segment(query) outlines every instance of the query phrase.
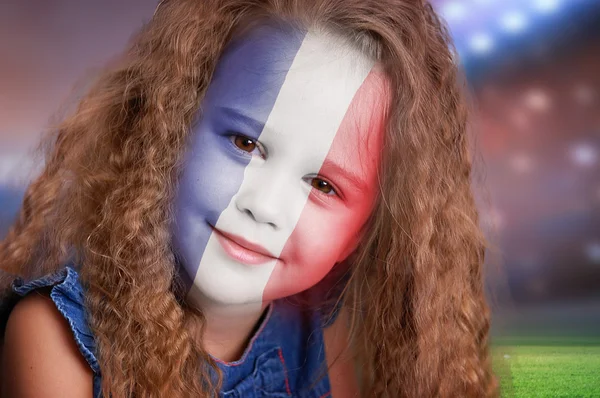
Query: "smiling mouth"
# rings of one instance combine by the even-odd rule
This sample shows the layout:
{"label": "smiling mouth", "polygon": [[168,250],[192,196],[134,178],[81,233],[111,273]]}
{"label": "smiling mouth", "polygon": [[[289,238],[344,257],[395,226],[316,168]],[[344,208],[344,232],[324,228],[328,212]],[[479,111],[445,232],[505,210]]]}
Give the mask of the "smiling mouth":
{"label": "smiling mouth", "polygon": [[251,265],[260,265],[275,260],[279,260],[279,258],[274,256],[261,246],[248,241],[242,237],[219,230],[211,226],[212,229],[223,250],[231,257],[241,263]]}

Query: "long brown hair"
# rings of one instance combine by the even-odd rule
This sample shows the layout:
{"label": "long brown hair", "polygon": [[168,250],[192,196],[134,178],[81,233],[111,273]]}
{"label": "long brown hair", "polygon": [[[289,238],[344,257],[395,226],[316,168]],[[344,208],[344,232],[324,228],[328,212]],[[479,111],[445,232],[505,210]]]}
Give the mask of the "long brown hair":
{"label": "long brown hair", "polygon": [[106,396],[172,397],[211,396],[220,385],[209,377],[210,358],[190,332],[192,324],[203,326],[202,315],[183,305],[170,244],[171,203],[190,128],[220,55],[238,26],[247,18],[272,17],[309,27],[318,25],[341,32],[376,57],[386,73],[391,89],[379,198],[365,237],[354,255],[342,303],[351,316],[351,347],[360,366],[361,394],[366,397],[495,396],[497,383],[492,373],[487,343],[490,317],[483,293],[482,268],[485,243],[480,230],[470,183],[471,167],[466,134],[467,115],[449,35],[427,1],[409,0],[170,0],[163,2],[152,19],[138,35],[119,64],[103,73],[73,113],[49,137],[45,170],[28,188],[18,220],[0,246],[1,270],[31,278],[56,270],[71,260],[81,265],[81,278],[87,289],[86,303],[102,372],[102,389]]}

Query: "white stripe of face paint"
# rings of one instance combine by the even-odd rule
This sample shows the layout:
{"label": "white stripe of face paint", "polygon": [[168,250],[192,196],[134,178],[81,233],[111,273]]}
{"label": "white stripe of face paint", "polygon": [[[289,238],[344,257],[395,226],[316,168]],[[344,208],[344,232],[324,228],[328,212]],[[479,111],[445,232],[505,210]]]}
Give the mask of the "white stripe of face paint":
{"label": "white stripe of face paint", "polygon": [[[267,157],[253,156],[245,170],[242,184],[216,223],[217,230],[236,235],[261,246],[276,257],[280,257],[306,206],[312,189],[305,177],[318,174],[354,97],[374,66],[374,62],[341,40],[326,33],[308,32],[287,74],[259,139],[268,152]],[[281,297],[263,297],[265,289],[276,267],[300,267],[304,265],[286,262],[285,256],[259,264],[244,263],[228,253],[217,233],[213,232],[202,257],[188,298],[198,305],[206,305],[207,301],[221,305],[251,304],[262,305],[264,300],[269,301]],[[299,288],[280,292],[280,296],[292,295],[320,281],[308,280],[298,284]],[[313,236],[317,240],[327,240],[332,236]],[[333,261],[324,272],[319,273],[319,280],[333,265]],[[322,203],[320,211],[328,212],[327,205]],[[346,246],[342,243],[333,248]],[[341,202],[336,206],[346,206]]]}

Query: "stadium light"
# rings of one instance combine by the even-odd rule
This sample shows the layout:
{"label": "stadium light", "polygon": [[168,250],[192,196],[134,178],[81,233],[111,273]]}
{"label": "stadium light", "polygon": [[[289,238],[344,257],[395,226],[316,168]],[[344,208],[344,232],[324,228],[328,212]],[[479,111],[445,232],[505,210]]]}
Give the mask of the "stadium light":
{"label": "stadium light", "polygon": [[534,111],[542,113],[548,111],[552,105],[552,101],[549,95],[543,91],[539,89],[532,89],[525,95],[524,100],[525,105],[530,109]]}
{"label": "stadium light", "polygon": [[452,1],[442,6],[441,13],[448,21],[458,21],[464,19],[467,13],[467,8],[463,2],[456,1]]}
{"label": "stadium light", "polygon": [[588,144],[581,143],[575,146],[571,149],[571,158],[574,163],[579,166],[584,167],[590,167],[596,164],[597,158],[597,152],[595,148]]}
{"label": "stadium light", "polygon": [[502,28],[506,31],[510,33],[518,33],[522,31],[527,27],[528,21],[526,17],[523,13],[515,11],[507,13],[502,17],[500,21]]}
{"label": "stadium light", "polygon": [[477,33],[472,36],[469,42],[469,45],[472,51],[478,54],[485,54],[490,52],[493,48],[494,43],[492,39],[489,34],[483,33]]}
{"label": "stadium light", "polygon": [[550,13],[555,11],[559,8],[560,4],[560,0],[534,0],[533,5],[536,10],[543,13]]}

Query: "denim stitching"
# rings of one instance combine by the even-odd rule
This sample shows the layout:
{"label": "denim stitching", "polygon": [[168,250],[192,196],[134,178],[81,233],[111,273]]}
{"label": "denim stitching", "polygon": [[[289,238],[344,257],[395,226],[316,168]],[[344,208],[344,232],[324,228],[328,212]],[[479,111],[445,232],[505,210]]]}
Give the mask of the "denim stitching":
{"label": "denim stitching", "polygon": [[21,296],[23,296],[34,290],[42,287],[46,287],[54,285],[64,280],[67,274],[66,269],[62,269],[47,276],[31,281],[25,282],[22,278],[18,278],[13,281],[11,287],[14,292]]}
{"label": "denim stitching", "polygon": [[[58,284],[52,288],[50,295],[55,303],[57,308],[68,322],[80,351],[94,372],[95,373],[99,373],[99,365],[95,356],[87,346],[82,342],[80,335],[80,329],[81,329],[71,314],[67,312],[65,300],[67,299],[72,300],[63,294],[59,294],[60,289],[57,290]],[[68,279],[69,275],[72,279],[73,275],[69,270],[66,280],[61,285],[73,288],[72,282]],[[82,304],[75,302],[76,306],[74,308],[77,312],[81,312],[82,320],[85,316],[83,309],[77,307]]]}
{"label": "denim stitching", "polygon": [[81,334],[85,334],[93,340],[93,336],[86,325],[80,325],[74,318],[73,314],[69,314],[67,308],[66,300],[73,302],[72,309],[81,315],[82,319],[85,323],[85,313],[81,303],[69,296],[75,292],[79,292],[79,287],[75,282],[78,276],[76,272],[69,267],[65,267],[54,273],[38,279],[25,283],[23,279],[19,278],[12,282],[12,289],[17,295],[24,296],[39,288],[52,286],[50,296],[58,310],[68,323],[80,351],[96,375],[99,371],[99,366],[97,360],[94,355],[81,339]]}
{"label": "denim stitching", "polygon": [[284,373],[285,382],[286,388],[288,395],[292,395],[291,393],[289,381],[287,373],[287,369],[285,363],[282,350],[281,348],[278,348],[278,355],[283,367]]}

